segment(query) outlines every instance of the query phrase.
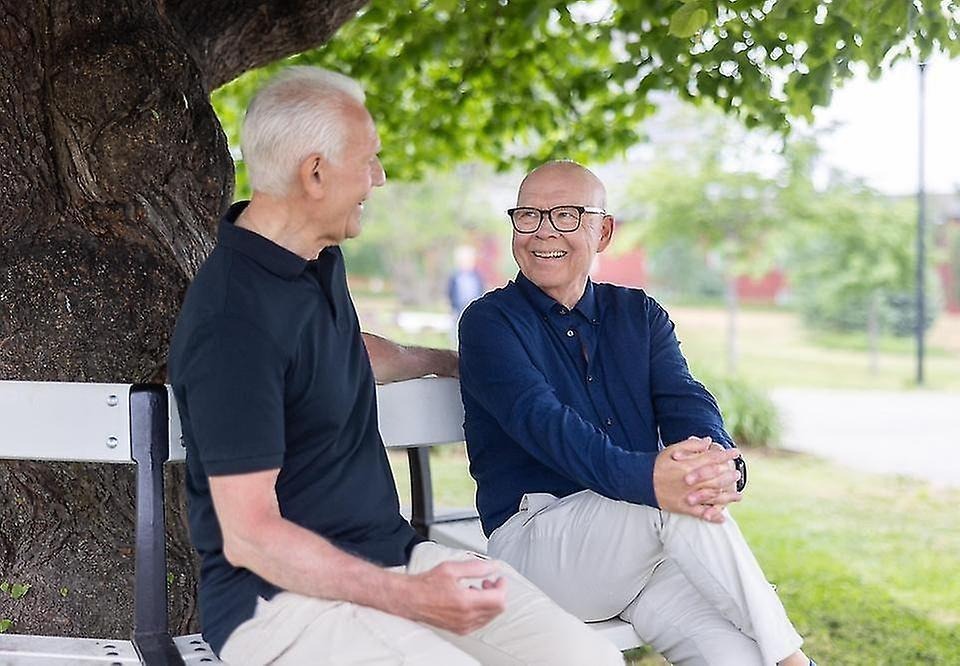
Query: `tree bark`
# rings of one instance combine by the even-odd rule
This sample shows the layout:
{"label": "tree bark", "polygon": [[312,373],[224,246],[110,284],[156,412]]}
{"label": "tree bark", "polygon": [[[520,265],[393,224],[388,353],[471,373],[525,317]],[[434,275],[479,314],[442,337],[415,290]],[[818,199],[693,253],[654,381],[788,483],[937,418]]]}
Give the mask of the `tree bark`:
{"label": "tree bark", "polygon": [[[233,167],[223,132],[208,100],[212,88],[251,67],[323,42],[364,3],[355,1],[194,3],[141,0],[50,0],[34,3],[0,0],[0,281],[0,379],[126,382],[163,381],[168,342],[186,285],[212,246],[214,225],[232,196]],[[134,471],[128,466],[0,462],[0,580],[32,585],[20,600],[0,594],[0,618],[13,620],[11,632],[124,638],[132,628],[133,523]],[[186,534],[181,468],[168,469],[168,550],[172,626],[180,632],[196,627],[194,555]]]}

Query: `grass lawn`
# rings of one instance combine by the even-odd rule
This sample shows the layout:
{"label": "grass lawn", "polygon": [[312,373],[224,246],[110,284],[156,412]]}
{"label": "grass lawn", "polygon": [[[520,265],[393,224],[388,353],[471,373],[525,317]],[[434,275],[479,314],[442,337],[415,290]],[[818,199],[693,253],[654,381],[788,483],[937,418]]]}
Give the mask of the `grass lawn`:
{"label": "grass lawn", "polygon": [[[960,521],[956,516],[960,490],[938,490],[926,484],[892,476],[857,474],[811,457],[790,454],[750,452],[751,476],[747,499],[732,510],[770,580],[777,584],[781,598],[800,633],[806,637],[806,651],[822,664],[891,665],[960,664]],[[438,506],[461,507],[472,505],[474,486],[467,473],[463,449],[449,447],[433,453],[432,466]],[[407,497],[408,479],[404,454],[391,454],[402,498]],[[631,664],[663,664],[660,658],[642,650],[629,654]]]}
{"label": "grass lawn", "polygon": [[[784,310],[748,310],[741,311],[738,319],[739,327],[740,375],[766,388],[790,386],[856,389],[886,389],[895,390],[912,388],[915,376],[915,355],[913,342],[908,338],[882,338],[879,371],[875,374],[870,372],[865,335],[814,333],[805,328],[794,313]],[[695,373],[700,369],[721,373],[726,370],[726,312],[720,307],[671,307],[670,312],[676,324],[678,337]],[[928,388],[960,391],[960,316],[941,314],[927,338],[926,383]]]}

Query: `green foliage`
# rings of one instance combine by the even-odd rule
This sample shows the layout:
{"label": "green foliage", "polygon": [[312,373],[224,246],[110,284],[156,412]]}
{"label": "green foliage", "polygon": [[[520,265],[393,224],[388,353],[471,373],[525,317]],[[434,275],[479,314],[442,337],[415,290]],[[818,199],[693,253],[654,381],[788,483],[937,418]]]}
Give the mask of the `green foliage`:
{"label": "green foliage", "polygon": [[776,235],[782,223],[778,202],[779,186],[774,178],[755,170],[765,150],[743,126],[711,109],[683,110],[673,129],[688,138],[670,145],[674,152],[666,152],[648,169],[640,173],[626,190],[625,216],[636,224],[622,228],[619,240],[620,246],[642,245],[653,254],[670,245],[681,243],[698,250],[701,258],[711,253],[718,263],[717,269],[728,279],[741,275],[761,275],[772,265]]}
{"label": "green foliage", "polygon": [[[894,201],[855,183],[841,182],[820,193],[790,202],[788,212],[793,220],[790,259],[790,271],[794,300],[806,323],[816,328],[839,331],[866,330],[872,317],[877,330],[908,336],[915,330],[916,302],[912,287],[915,277],[915,204],[908,200]],[[925,320],[927,328],[934,321],[938,308],[937,280],[930,274],[927,279],[929,297]]]}
{"label": "green foliage", "polygon": [[12,600],[18,600],[27,594],[31,587],[31,584],[9,583],[5,581],[0,583],[0,592],[8,595]]}
{"label": "green foliage", "polygon": [[0,621],[0,633],[4,633],[10,629],[13,624],[12,620],[3,617]]}
{"label": "green foliage", "polygon": [[59,588],[59,593],[62,598],[66,598],[67,597],[69,592],[68,588],[64,587]]}
{"label": "green foliage", "polygon": [[776,446],[782,431],[781,421],[775,405],[765,392],[741,378],[704,375],[701,379],[710,392],[714,395],[721,409],[726,429],[738,446],[746,448],[766,448]]}
{"label": "green foliage", "polygon": [[232,145],[236,147],[240,113],[257,87],[270,74],[288,63],[309,63],[330,67],[359,79],[369,92],[368,104],[380,127],[388,173],[403,180],[421,176],[427,169],[479,158],[504,168],[539,163],[549,158],[566,157],[597,163],[638,142],[638,123],[654,110],[651,91],[673,91],[693,101],[711,101],[749,124],[786,129],[789,117],[811,117],[813,106],[826,104],[837,82],[852,75],[852,63],[863,62],[876,74],[882,65],[907,56],[911,42],[922,57],[939,48],[958,54],[956,1],[859,0],[828,3],[814,0],[620,0],[608,4],[545,0],[450,0],[428,3],[417,0],[372,3],[324,46],[246,74],[214,93],[213,100]]}
{"label": "green foliage", "polygon": [[9,591],[10,598],[16,600],[21,598],[27,594],[32,585],[26,584],[15,583],[10,586],[10,593]]}

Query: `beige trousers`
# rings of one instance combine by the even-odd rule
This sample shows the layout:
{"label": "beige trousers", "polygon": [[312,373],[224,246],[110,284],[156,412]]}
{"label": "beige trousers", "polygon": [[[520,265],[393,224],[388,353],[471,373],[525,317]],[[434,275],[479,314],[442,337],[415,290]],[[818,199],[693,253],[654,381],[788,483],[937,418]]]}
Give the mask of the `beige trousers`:
{"label": "beige trousers", "polygon": [[[481,630],[461,636],[356,604],[313,598],[289,592],[280,593],[270,600],[259,599],[254,617],[242,624],[230,635],[221,652],[222,660],[235,666],[267,664],[302,666],[317,664],[379,664],[419,666],[453,666],[482,664],[519,666],[529,664],[583,666],[623,665],[622,656],[612,644],[558,606],[506,564],[501,573],[507,577],[507,609]],[[412,574],[420,573],[448,560],[461,560],[483,556],[427,542],[415,547],[405,572]]]}
{"label": "beige trousers", "polygon": [[578,618],[589,621],[620,617],[633,625],[639,637],[673,664],[723,666],[773,665],[799,649],[802,640],[789,621],[783,607],[729,513],[723,524],[713,524],[693,517],[663,512],[655,508],[607,499],[589,490],[560,499],[542,492],[524,496],[519,511],[491,535],[488,548],[491,555],[504,560]]}

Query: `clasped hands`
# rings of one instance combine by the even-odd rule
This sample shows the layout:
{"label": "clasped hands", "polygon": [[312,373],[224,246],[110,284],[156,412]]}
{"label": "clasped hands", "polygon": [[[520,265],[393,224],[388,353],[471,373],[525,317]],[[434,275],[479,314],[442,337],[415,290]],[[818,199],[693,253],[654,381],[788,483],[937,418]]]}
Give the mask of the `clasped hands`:
{"label": "clasped hands", "polygon": [[739,501],[743,496],[735,489],[741,473],[735,469],[733,461],[741,455],[739,449],[725,449],[708,438],[691,437],[683,441],[666,447],[656,458],[653,478],[655,494],[661,509],[675,513],[691,515],[713,523],[722,523],[725,518],[723,510],[729,503]]}

